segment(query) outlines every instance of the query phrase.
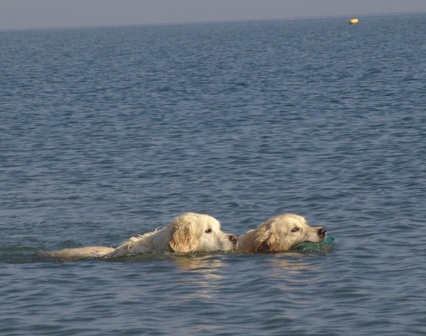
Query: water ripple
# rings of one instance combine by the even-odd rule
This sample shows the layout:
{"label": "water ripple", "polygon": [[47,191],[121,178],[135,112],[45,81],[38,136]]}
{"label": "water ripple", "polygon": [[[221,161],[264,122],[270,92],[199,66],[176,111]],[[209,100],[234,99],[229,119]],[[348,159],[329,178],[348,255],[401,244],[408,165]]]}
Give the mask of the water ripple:
{"label": "water ripple", "polygon": [[[0,295],[7,305],[0,305],[0,335],[166,335],[170,334],[205,335],[263,334],[338,335],[364,334],[385,335],[424,335],[426,331],[424,256],[426,243],[422,234],[425,214],[426,177],[425,52],[422,33],[425,29],[424,15],[362,18],[356,28],[339,19],[178,26],[1,32],[0,116]],[[115,246],[130,236],[167,225],[174,216],[187,211],[203,212],[219,218],[225,231],[240,235],[276,214],[291,212],[303,214],[311,225],[324,225],[336,240],[332,249],[305,253],[250,254],[226,253],[189,255],[145,254],[108,260],[63,261],[42,256],[39,251],[100,244]]]}

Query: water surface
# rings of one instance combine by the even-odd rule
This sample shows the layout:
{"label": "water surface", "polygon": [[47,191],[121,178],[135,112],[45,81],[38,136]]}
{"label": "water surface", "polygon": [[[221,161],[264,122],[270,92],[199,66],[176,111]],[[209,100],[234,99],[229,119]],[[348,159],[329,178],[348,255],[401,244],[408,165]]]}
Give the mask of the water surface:
{"label": "water surface", "polygon": [[[160,335],[168,334],[203,335],[416,335],[426,334],[426,288],[424,221],[426,214],[426,68],[425,15],[362,18],[355,27],[340,19],[175,26],[0,32],[0,265],[0,334],[5,335]],[[311,225],[325,225],[336,240],[332,251],[313,253],[244,254],[232,253],[182,255],[148,254],[109,260],[60,261],[40,256],[40,251],[91,245],[117,245],[131,236],[169,224],[172,218],[186,211],[205,212],[219,219],[225,232],[241,234],[280,213],[292,212],[305,216]]]}

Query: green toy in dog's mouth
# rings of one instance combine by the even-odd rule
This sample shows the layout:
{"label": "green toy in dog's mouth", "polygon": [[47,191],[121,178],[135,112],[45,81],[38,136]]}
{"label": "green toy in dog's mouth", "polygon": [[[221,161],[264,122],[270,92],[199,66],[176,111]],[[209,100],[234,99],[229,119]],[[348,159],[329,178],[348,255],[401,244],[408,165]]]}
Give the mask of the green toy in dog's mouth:
{"label": "green toy in dog's mouth", "polygon": [[309,252],[325,252],[331,250],[334,244],[333,245],[334,238],[330,236],[327,236],[323,241],[319,243],[309,242],[305,242],[299,245],[292,250],[298,251]]}

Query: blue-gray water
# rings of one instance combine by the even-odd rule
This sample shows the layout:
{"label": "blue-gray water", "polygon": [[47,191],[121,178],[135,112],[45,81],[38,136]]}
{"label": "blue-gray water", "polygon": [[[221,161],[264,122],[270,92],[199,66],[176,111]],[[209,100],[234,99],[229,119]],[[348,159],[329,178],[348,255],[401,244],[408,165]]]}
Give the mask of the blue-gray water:
{"label": "blue-gray water", "polygon": [[[345,19],[148,27],[0,32],[0,335],[414,335],[426,334],[426,234],[426,15],[360,18],[360,24],[351,27]],[[241,234],[279,213],[293,212],[305,216],[311,225],[325,225],[335,240],[334,249],[325,253],[288,253],[245,255],[230,253],[178,256],[151,254],[108,260],[62,262],[41,256],[40,251],[91,245],[117,245],[132,235],[167,225],[173,217],[187,211],[205,212],[219,219],[225,232]]]}

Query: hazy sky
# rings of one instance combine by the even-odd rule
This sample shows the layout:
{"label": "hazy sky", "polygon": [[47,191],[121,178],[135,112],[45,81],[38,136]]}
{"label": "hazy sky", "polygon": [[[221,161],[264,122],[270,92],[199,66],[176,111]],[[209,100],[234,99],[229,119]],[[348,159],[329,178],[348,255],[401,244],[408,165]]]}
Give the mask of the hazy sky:
{"label": "hazy sky", "polygon": [[95,26],[128,25],[202,22],[291,18],[346,16],[357,16],[379,14],[412,13],[426,13],[426,0],[0,0],[0,30],[9,29],[18,29],[58,27]]}

